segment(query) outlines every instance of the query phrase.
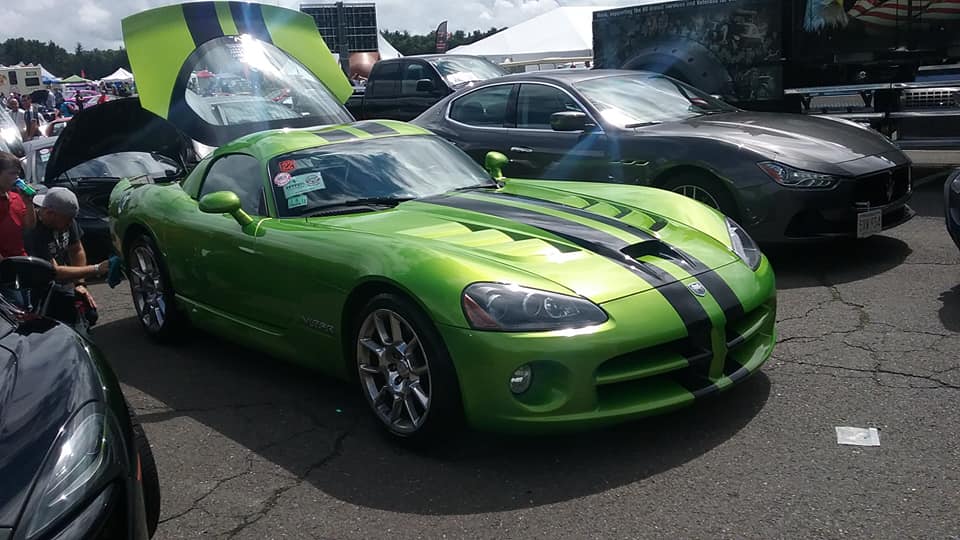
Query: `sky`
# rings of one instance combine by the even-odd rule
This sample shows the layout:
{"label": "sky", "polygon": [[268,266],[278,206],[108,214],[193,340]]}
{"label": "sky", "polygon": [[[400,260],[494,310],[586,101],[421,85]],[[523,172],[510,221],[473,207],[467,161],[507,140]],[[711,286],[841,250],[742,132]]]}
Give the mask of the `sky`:
{"label": "sky", "polygon": [[[4,20],[8,22],[5,34],[15,27],[18,37],[55,42],[71,52],[78,41],[85,49],[102,48],[117,48],[121,46],[120,20],[124,17],[152,7],[180,3],[176,0],[29,0],[25,1],[10,1],[11,5],[4,7]],[[636,3],[630,0],[372,0],[377,4],[378,22],[381,30],[406,30],[416,34],[426,33],[434,29],[444,19],[448,20],[448,30],[471,30],[512,25],[561,5],[587,5],[618,6]],[[298,9],[301,0],[262,0],[262,2]],[[64,20],[64,13],[68,13],[69,20]],[[328,0],[313,0],[319,3]]]}

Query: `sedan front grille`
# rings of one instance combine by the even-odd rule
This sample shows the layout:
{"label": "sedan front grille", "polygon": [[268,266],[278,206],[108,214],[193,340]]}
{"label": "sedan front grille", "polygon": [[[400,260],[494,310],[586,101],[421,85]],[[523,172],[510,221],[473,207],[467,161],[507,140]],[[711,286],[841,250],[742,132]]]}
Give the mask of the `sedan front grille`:
{"label": "sedan front grille", "polygon": [[902,166],[877,173],[855,178],[854,203],[861,204],[867,203],[870,207],[883,206],[901,198],[911,191],[911,178],[909,166]]}

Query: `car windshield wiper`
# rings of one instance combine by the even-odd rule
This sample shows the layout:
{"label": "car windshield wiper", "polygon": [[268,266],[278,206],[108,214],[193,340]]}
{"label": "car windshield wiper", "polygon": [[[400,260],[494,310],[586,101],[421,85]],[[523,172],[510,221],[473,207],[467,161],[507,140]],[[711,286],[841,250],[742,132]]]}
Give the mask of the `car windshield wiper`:
{"label": "car windshield wiper", "polygon": [[464,187],[456,188],[449,192],[459,192],[470,191],[480,189],[497,189],[501,187],[498,183],[485,183],[483,184],[478,184]]}
{"label": "car windshield wiper", "polygon": [[650,121],[648,122],[642,122],[627,124],[623,127],[627,129],[643,127],[653,125],[657,125],[662,122],[656,121]]}
{"label": "car windshield wiper", "polygon": [[368,206],[373,206],[396,207],[399,203],[415,199],[413,197],[371,197],[338,202],[316,207],[310,211],[298,217],[310,217],[312,216],[333,213],[338,209]]}

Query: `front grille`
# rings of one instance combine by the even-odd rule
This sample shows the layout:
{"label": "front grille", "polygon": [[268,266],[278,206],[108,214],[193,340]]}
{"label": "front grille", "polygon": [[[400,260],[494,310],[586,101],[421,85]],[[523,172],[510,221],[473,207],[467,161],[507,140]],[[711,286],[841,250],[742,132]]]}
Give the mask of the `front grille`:
{"label": "front grille", "polygon": [[904,166],[857,178],[855,179],[854,204],[861,206],[865,203],[870,207],[883,206],[901,198],[909,192],[911,179],[909,166]]}
{"label": "front grille", "polygon": [[960,88],[926,88],[924,89],[914,89],[904,90],[902,96],[902,106],[904,110],[932,109],[947,108],[957,108],[960,104],[957,97],[960,96]]}
{"label": "front grille", "polygon": [[[710,345],[709,336],[689,336],[674,341],[635,351],[609,359],[597,368],[595,376],[599,406],[601,410],[622,407],[641,396],[654,399],[660,392],[667,396],[672,381],[674,387],[678,383],[696,395],[695,390],[709,387],[713,381],[708,377],[715,354]],[[728,376],[739,369],[756,355],[766,353],[757,350],[768,340],[768,330],[772,328],[775,316],[775,299],[771,300],[735,319],[728,320],[722,331],[726,337],[723,355],[723,374]]]}

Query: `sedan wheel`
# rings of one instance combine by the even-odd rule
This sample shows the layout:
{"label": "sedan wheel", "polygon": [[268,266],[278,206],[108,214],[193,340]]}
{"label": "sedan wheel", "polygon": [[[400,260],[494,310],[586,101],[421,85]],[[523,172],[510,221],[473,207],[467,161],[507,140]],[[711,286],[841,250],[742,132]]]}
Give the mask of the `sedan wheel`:
{"label": "sedan wheel", "polygon": [[424,423],[430,411],[431,384],[429,362],[416,331],[400,314],[388,309],[377,309],[368,315],[361,326],[357,344],[357,355],[359,375],[367,397],[379,419],[392,431],[405,434],[417,431]]}
{"label": "sedan wheel", "polygon": [[673,188],[673,191],[687,197],[698,201],[718,210],[721,210],[720,204],[712,194],[705,189],[701,187],[693,185],[680,185]]}

